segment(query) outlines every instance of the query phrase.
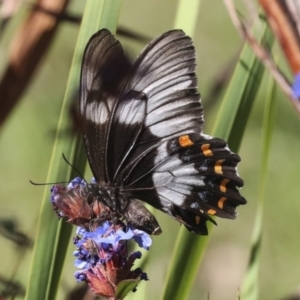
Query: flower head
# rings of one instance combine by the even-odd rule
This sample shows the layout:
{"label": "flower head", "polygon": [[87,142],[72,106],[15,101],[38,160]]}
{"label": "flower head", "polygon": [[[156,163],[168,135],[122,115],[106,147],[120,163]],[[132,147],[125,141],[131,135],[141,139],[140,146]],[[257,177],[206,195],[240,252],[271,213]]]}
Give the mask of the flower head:
{"label": "flower head", "polygon": [[135,260],[141,258],[142,254],[138,251],[128,254],[127,244],[129,240],[133,240],[141,247],[148,250],[152,243],[150,236],[146,233],[133,227],[129,224],[125,225],[119,218],[118,214],[111,211],[109,207],[105,205],[101,202],[101,191],[98,184],[94,180],[91,184],[87,184],[85,180],[78,177],[71,181],[67,187],[60,185],[53,186],[51,190],[51,203],[59,218],[66,218],[68,222],[79,226],[77,230],[77,236],[72,239],[77,249],[74,251],[75,261],[75,265],[79,270],[75,272],[75,277],[77,281],[83,281],[87,282],[93,292],[97,295],[108,298],[114,298],[123,299],[129,289],[135,290],[140,280],[148,280],[147,274],[143,272],[140,268],[132,269],[134,264]]}
{"label": "flower head", "polygon": [[75,278],[79,281],[86,281],[95,294],[104,297],[111,297],[116,295],[120,283],[126,282],[137,285],[140,280],[148,280],[147,275],[139,268],[132,270],[135,260],[141,258],[142,254],[139,250],[128,255],[127,252],[127,240],[134,239],[142,247],[148,249],[152,242],[148,234],[129,227],[120,222],[116,226],[107,221],[93,232],[89,232],[81,227],[77,232],[82,238],[77,238],[75,243],[78,248],[74,253],[76,257],[75,265],[82,270],[75,273]]}
{"label": "flower head", "polygon": [[294,81],[292,85],[292,88],[294,95],[295,98],[300,99],[300,73],[297,73],[294,78]]}
{"label": "flower head", "polygon": [[89,192],[89,188],[87,184],[84,180],[79,177],[77,177],[69,183],[68,187],[61,185],[54,185],[51,189],[51,196],[50,200],[53,208],[56,212],[59,218],[66,218],[68,222],[80,226],[84,226],[85,228],[89,228],[96,226],[100,223],[105,219],[110,219],[112,215],[110,209],[98,200],[96,196]]}

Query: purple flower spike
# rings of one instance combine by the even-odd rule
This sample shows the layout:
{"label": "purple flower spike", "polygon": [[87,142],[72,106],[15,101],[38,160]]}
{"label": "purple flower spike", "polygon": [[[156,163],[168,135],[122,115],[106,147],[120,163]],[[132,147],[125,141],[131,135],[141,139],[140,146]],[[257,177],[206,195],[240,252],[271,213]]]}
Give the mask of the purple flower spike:
{"label": "purple flower spike", "polygon": [[77,228],[77,235],[82,236],[75,239],[78,249],[74,253],[76,260],[74,265],[82,270],[75,273],[75,277],[77,281],[85,280],[95,294],[104,297],[115,297],[119,283],[136,282],[136,286],[140,280],[148,280],[147,274],[139,268],[132,270],[135,260],[140,259],[142,255],[140,250],[127,255],[127,242],[131,239],[135,240],[143,248],[148,249],[152,242],[149,235],[130,226],[126,226],[119,221],[116,225],[111,222],[105,222],[91,233],[83,228]]}
{"label": "purple flower spike", "polygon": [[59,218],[65,218],[70,223],[78,226],[73,242],[76,247],[74,252],[75,260],[75,265],[78,269],[74,275],[77,282],[86,281],[93,292],[97,295],[107,299],[123,299],[130,290],[135,290],[138,283],[142,280],[148,280],[147,274],[143,272],[140,268],[133,269],[135,260],[142,258],[142,253],[138,251],[128,254],[127,244],[130,240],[134,240],[141,247],[148,250],[152,243],[150,236],[146,233],[133,227],[129,224],[125,225],[119,218],[118,214],[113,212],[99,200],[98,187],[96,183],[88,184],[81,177],[76,177],[71,181],[67,187],[60,185],[56,185],[51,188],[51,203]]}

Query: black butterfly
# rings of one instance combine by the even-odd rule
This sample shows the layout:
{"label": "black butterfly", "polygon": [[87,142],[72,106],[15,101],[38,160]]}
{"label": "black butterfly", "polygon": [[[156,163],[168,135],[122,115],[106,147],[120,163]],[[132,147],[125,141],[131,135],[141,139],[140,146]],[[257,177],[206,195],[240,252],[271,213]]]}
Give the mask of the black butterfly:
{"label": "black butterfly", "polygon": [[195,73],[195,50],[191,39],[181,30],[168,31],[152,41],[142,52],[133,64],[129,63],[125,56],[121,45],[107,29],[102,29],[91,37],[86,47],[82,65],[79,113],[83,121],[83,135],[89,163],[97,183],[92,189],[98,200],[106,205],[117,215],[124,218],[135,227],[152,234],[159,234],[161,230],[157,221],[139,200],[143,200],[174,218],[185,225],[187,229],[198,234],[207,234],[206,220],[214,222],[211,216],[233,219],[236,217],[235,207],[246,202],[237,189],[244,183],[235,170],[241,157],[230,151],[225,141],[203,134],[203,109],[200,103],[200,96],[197,90],[197,79]]}

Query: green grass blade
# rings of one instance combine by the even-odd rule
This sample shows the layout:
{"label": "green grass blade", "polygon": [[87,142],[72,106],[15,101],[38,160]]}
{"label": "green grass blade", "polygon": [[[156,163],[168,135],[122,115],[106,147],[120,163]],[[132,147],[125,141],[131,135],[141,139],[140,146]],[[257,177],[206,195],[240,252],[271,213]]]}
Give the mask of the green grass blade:
{"label": "green grass blade", "polygon": [[[194,234],[187,232],[185,227],[180,227],[178,238],[177,238],[172,256],[170,260],[169,267],[166,279],[164,283],[164,289],[163,296],[160,298],[165,300],[170,299],[178,300],[180,299],[184,300],[189,298],[190,290],[194,281],[194,279],[198,272],[199,264],[205,251],[207,238],[200,238]],[[201,245],[199,243],[201,240]]]}
{"label": "green grass blade", "polygon": [[199,0],[188,0],[190,1],[183,0],[179,0],[178,3],[177,12],[174,24],[174,28],[177,29],[183,29],[188,36],[193,37],[195,32],[198,18],[198,13],[199,15],[201,1]]}
{"label": "green grass blade", "polygon": [[[226,139],[233,151],[238,151],[240,144],[248,119],[250,112],[262,78],[264,68],[261,62],[257,59],[252,50],[248,45],[245,45],[242,52],[237,66],[232,79],[224,97],[213,131],[213,135]],[[257,22],[254,28],[254,36],[256,37],[257,41],[263,44],[272,45],[273,41],[273,37],[264,19],[259,22]]]}
{"label": "green grass blade", "polygon": [[[248,45],[245,45],[242,52],[229,86],[223,100],[213,133],[213,135],[229,141],[230,148],[237,153],[244,132],[251,108],[260,84],[264,69],[261,63],[256,57]],[[188,299],[190,290],[196,276],[210,237],[200,237],[189,233],[182,226],[170,263],[162,299],[167,300],[181,300]],[[258,41],[269,44],[272,42],[270,32],[264,21],[258,24],[257,29],[254,33]],[[208,226],[209,232],[213,226],[211,222]]]}
{"label": "green grass blade", "polygon": [[260,182],[258,203],[252,239],[251,252],[246,275],[241,291],[241,299],[246,300],[255,300],[259,299],[259,278],[260,256],[262,234],[263,212],[265,193],[265,189],[268,176],[268,168],[271,144],[275,123],[276,109],[276,101],[275,92],[276,88],[273,79],[270,79],[270,83],[266,100],[264,112],[262,146],[262,158]]}
{"label": "green grass blade", "polygon": [[[74,54],[67,87],[61,110],[58,126],[47,178],[47,182],[54,182],[69,179],[73,176],[71,168],[67,164],[63,162],[61,157],[62,153],[83,173],[86,162],[82,155],[83,151],[82,143],[77,139],[72,140],[60,137],[62,132],[69,126],[69,109],[73,97],[73,93],[78,90],[79,79],[82,55],[86,44],[90,36],[101,27],[105,27],[114,32],[116,28],[121,2],[121,0],[113,0],[109,1],[99,0],[90,0],[86,2],[86,6]],[[49,202],[49,187],[45,187],[43,202],[40,215],[37,239],[35,244],[33,257],[26,297],[27,300],[54,299],[57,291],[60,277],[69,239],[71,234],[71,226],[65,223],[58,221],[53,212]]]}

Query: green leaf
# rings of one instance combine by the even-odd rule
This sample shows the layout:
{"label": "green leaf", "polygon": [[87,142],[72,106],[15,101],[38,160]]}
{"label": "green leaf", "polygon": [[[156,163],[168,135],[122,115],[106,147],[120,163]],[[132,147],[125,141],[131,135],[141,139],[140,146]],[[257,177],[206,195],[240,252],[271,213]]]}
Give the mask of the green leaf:
{"label": "green leaf", "polygon": [[[223,100],[222,105],[217,118],[213,132],[214,135],[226,139],[230,147],[234,151],[238,151],[242,138],[250,113],[254,101],[260,84],[262,79],[264,68],[262,64],[253,53],[252,49],[246,44],[242,52],[237,66],[233,75],[234,80],[232,80]],[[269,29],[264,21],[257,23],[255,29],[257,40],[264,44],[272,45],[273,41],[273,38]]]}
{"label": "green leaf", "polygon": [[[121,0],[113,0],[109,1],[99,0],[87,0],[74,54],[67,87],[58,122],[55,141],[54,145],[47,178],[47,182],[57,182],[63,180],[70,179],[75,176],[74,172],[67,164],[62,161],[62,152],[76,166],[79,171],[83,173],[86,163],[84,152],[81,140],[77,138],[73,140],[62,138],[62,134],[69,125],[69,110],[73,99],[73,95],[78,89],[82,55],[86,44],[92,34],[102,27],[108,28],[112,31],[116,30],[117,21],[121,4]],[[34,251],[28,286],[25,299],[30,300],[54,300],[58,289],[64,260],[72,229],[70,225],[63,222],[58,222],[57,218],[51,209],[49,198],[49,187],[45,187],[43,202],[39,219],[38,232],[36,241]]]}
{"label": "green leaf", "polygon": [[270,78],[270,82],[264,110],[262,148],[262,160],[259,191],[258,203],[252,239],[251,253],[245,278],[241,291],[241,299],[246,300],[254,300],[259,299],[259,274],[262,233],[263,211],[265,195],[265,189],[268,176],[268,168],[271,146],[271,142],[275,125],[276,107],[276,98],[275,94],[276,90],[274,80]]}
{"label": "green leaf", "polygon": [[124,299],[128,293],[129,293],[136,288],[137,285],[139,284],[140,280],[136,280],[133,279],[129,280],[124,280],[119,283],[117,287],[116,296],[117,299]]}
{"label": "green leaf", "polygon": [[190,1],[183,0],[179,0],[178,3],[177,12],[174,24],[174,28],[177,29],[183,29],[188,36],[193,37],[197,27],[198,15],[199,14],[201,1],[199,0],[188,0]]}

